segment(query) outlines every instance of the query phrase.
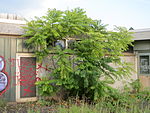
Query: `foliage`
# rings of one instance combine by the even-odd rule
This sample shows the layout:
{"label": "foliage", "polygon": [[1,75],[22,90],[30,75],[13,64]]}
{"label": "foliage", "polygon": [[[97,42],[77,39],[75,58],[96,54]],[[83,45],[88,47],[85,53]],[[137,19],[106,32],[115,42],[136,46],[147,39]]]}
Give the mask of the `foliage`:
{"label": "foliage", "polygon": [[101,98],[95,103],[87,104],[87,101],[79,100],[78,99],[72,100],[67,103],[63,104],[62,105],[58,107],[58,109],[60,113],[69,112],[74,112],[75,109],[77,112],[78,113],[90,113],[88,112],[97,113],[106,113],[104,112],[113,113],[129,113],[127,112],[136,113],[149,113],[150,111],[150,101],[149,96],[150,98],[150,92],[147,90],[136,92],[120,91],[117,89],[111,88],[108,93],[108,94]]}
{"label": "foliage", "polygon": [[139,79],[135,80],[129,84],[131,85],[131,86],[134,91],[135,92],[139,92],[140,91],[142,86]]}
{"label": "foliage", "polygon": [[[50,101],[45,101],[42,99],[36,102],[32,102],[11,104],[5,104],[1,107],[0,108],[0,112],[3,113],[14,113],[12,112],[19,113],[34,113],[45,113],[43,112],[50,113],[149,113],[150,111],[150,99],[145,99],[148,97],[150,97],[150,95],[149,91],[141,91],[133,93],[126,91],[122,92],[117,90],[118,89],[110,89],[109,92],[109,94],[104,97],[103,97],[98,101],[95,103],[91,103],[89,104],[88,100],[80,100],[78,97],[74,98],[70,98],[66,101],[64,101],[57,103],[53,103]],[[140,94],[140,98],[139,96]]]}
{"label": "foliage", "polygon": [[5,111],[6,111],[6,108],[7,102],[4,98],[0,97],[0,112]]}
{"label": "foliage", "polygon": [[58,113],[68,113],[66,112],[73,113],[149,113],[150,111],[148,107],[144,109],[140,109],[139,106],[136,105],[135,107],[134,104],[130,104],[132,105],[130,109],[126,108],[121,108],[118,106],[114,106],[115,108],[115,110],[112,110],[112,109],[108,107],[105,107],[100,103],[97,105],[96,106],[83,104],[79,106],[77,105],[72,105],[72,106],[68,108],[60,106],[59,108],[58,106]]}
{"label": "foliage", "polygon": [[147,112],[149,111],[150,99],[150,91],[145,89],[141,90],[140,87],[141,89],[141,84],[138,79],[136,80],[135,80],[130,83],[131,87],[128,87],[129,89],[121,91],[117,89],[111,88],[109,91],[108,95],[104,97],[100,100],[100,102],[102,101],[104,106],[107,107],[113,112],[117,110],[119,110],[124,109],[127,113],[127,111],[134,112]]}
{"label": "foliage", "polygon": [[36,111],[31,108],[28,108],[27,113],[40,113],[40,111]]}
{"label": "foliage", "polygon": [[4,108],[2,107],[6,106],[7,102],[5,99],[1,98],[0,99],[0,108]]}
{"label": "foliage", "polygon": [[[121,93],[117,95],[116,98],[118,98],[118,100],[115,100],[115,97],[114,99],[113,101],[110,97],[108,101],[108,98],[101,98],[101,100],[95,104],[88,104],[84,101],[76,100],[76,103],[72,102],[64,103],[66,104],[61,104],[61,105],[57,107],[58,113],[67,113],[65,112],[74,113],[149,113],[150,111],[150,105],[149,103],[145,104],[140,104],[140,100],[139,102],[136,97],[132,97],[128,95],[123,95],[125,94]],[[121,96],[122,95],[124,96]],[[120,97],[117,97],[118,96]]]}
{"label": "foliage", "polygon": [[41,81],[39,81],[36,83],[34,84],[39,85],[39,93],[44,96],[50,96],[50,94],[53,94],[51,93],[56,92],[56,88],[55,88],[51,85],[49,84],[57,82],[54,80],[50,80],[46,77],[43,77]]}
{"label": "foliage", "polygon": [[33,38],[29,38],[26,42],[29,48],[30,47],[40,46],[42,51],[39,51],[36,53],[38,57],[38,58],[42,59],[41,58],[48,54],[49,49],[51,48],[55,41],[60,40],[64,38],[77,36],[82,34],[83,35],[86,33],[84,32],[89,32],[95,30],[95,31],[99,31],[104,29],[104,26],[99,23],[99,21],[95,21],[90,18],[87,17],[84,10],[79,8],[74,8],[76,9],[70,10],[62,11],[54,9],[49,9],[46,16],[38,17],[34,18],[36,19],[29,22],[28,22],[26,27],[24,27],[25,31],[25,35],[24,33],[23,37],[31,37]]}
{"label": "foliage", "polygon": [[[105,25],[102,25],[100,21],[94,20],[88,17],[87,17],[86,13],[83,9],[77,8],[70,11],[68,10],[64,11],[60,11],[55,9],[51,10],[49,8],[47,15],[28,22],[24,36],[27,37],[31,37],[27,41],[27,45],[30,47],[40,45],[41,49],[35,53],[40,60],[47,56],[51,53],[55,54],[54,58],[56,62],[56,66],[52,71],[49,75],[53,80],[49,79],[50,80],[43,80],[36,83],[39,87],[42,95],[50,95],[54,92],[59,91],[63,89],[67,92],[69,96],[78,96],[81,98],[87,98],[91,100],[97,100],[101,97],[107,95],[111,87],[108,85],[113,83],[117,79],[130,74],[130,68],[128,64],[121,61],[120,56],[122,56],[122,52],[126,51],[129,45],[132,45],[132,38],[131,34],[124,28],[117,27],[114,31],[107,31]],[[69,37],[74,38],[79,38],[81,41],[74,41],[72,45],[71,49],[62,49],[59,47],[53,47],[54,43],[58,40],[65,39]],[[115,68],[111,66],[112,63],[115,64]]]}

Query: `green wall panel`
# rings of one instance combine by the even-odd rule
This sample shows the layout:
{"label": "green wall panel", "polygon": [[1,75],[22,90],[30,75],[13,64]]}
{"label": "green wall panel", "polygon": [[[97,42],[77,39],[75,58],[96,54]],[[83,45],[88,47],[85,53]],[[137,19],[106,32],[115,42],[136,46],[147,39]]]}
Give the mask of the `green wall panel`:
{"label": "green wall panel", "polygon": [[15,60],[16,58],[16,38],[13,38],[9,36],[7,37],[0,37],[0,56],[3,56],[5,60],[5,74],[6,72],[10,82],[9,83],[8,88],[5,93],[2,94],[2,98],[3,97],[8,101],[15,101],[16,92],[15,79],[16,73],[15,75],[16,67],[15,61],[13,61],[11,60],[13,59]]}

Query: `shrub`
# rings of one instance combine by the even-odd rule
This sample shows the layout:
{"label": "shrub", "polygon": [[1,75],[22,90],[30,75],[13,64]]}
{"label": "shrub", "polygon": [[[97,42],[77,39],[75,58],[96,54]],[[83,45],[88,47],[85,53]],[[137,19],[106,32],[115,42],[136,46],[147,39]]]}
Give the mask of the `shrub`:
{"label": "shrub", "polygon": [[[50,80],[43,80],[36,83],[39,87],[42,95],[50,95],[63,89],[64,91],[68,92],[68,96],[79,96],[81,100],[83,98],[87,98],[92,101],[97,100],[107,94],[109,88],[109,84],[113,84],[114,80],[130,74],[130,67],[125,62],[121,62],[120,56],[122,56],[122,52],[128,49],[128,45],[132,45],[132,38],[131,34],[124,28],[117,27],[114,31],[110,31],[106,30],[105,25],[101,24],[101,21],[93,20],[87,16],[85,10],[78,8],[72,10],[60,11],[55,9],[53,10],[48,10],[47,15],[28,22],[27,27],[25,27],[26,31],[24,35],[26,37],[30,37],[26,42],[29,47],[36,46],[40,45],[41,49],[35,53],[38,59],[42,59],[50,54],[55,54],[54,58],[56,62],[56,68],[54,65],[54,69],[50,69],[53,71],[48,76],[54,80],[48,79]],[[74,41],[70,49],[64,49],[60,47],[54,47],[52,46],[56,41],[69,38],[68,37],[74,38],[78,37],[81,41]],[[116,64],[116,68],[110,66],[110,62]]]}

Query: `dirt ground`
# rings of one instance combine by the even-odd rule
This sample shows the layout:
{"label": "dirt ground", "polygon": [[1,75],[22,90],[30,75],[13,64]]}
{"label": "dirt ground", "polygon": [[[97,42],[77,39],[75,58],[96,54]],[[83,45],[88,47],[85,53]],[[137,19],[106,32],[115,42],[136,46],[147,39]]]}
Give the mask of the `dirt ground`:
{"label": "dirt ground", "polygon": [[44,105],[44,106],[39,104],[35,102],[33,103],[9,103],[6,105],[0,107],[0,113],[56,113],[56,111],[55,106],[51,105],[53,106],[48,106]]}

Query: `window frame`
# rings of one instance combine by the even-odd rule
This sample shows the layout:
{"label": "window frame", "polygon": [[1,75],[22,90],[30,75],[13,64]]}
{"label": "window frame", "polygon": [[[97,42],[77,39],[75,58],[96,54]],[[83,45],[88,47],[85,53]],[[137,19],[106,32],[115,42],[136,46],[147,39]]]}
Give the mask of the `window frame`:
{"label": "window frame", "polygon": [[143,76],[150,76],[150,68],[149,70],[149,74],[143,74],[139,72],[141,71],[140,64],[141,64],[140,61],[140,57],[143,56],[149,56],[149,67],[150,65],[150,53],[138,53],[138,75]]}

